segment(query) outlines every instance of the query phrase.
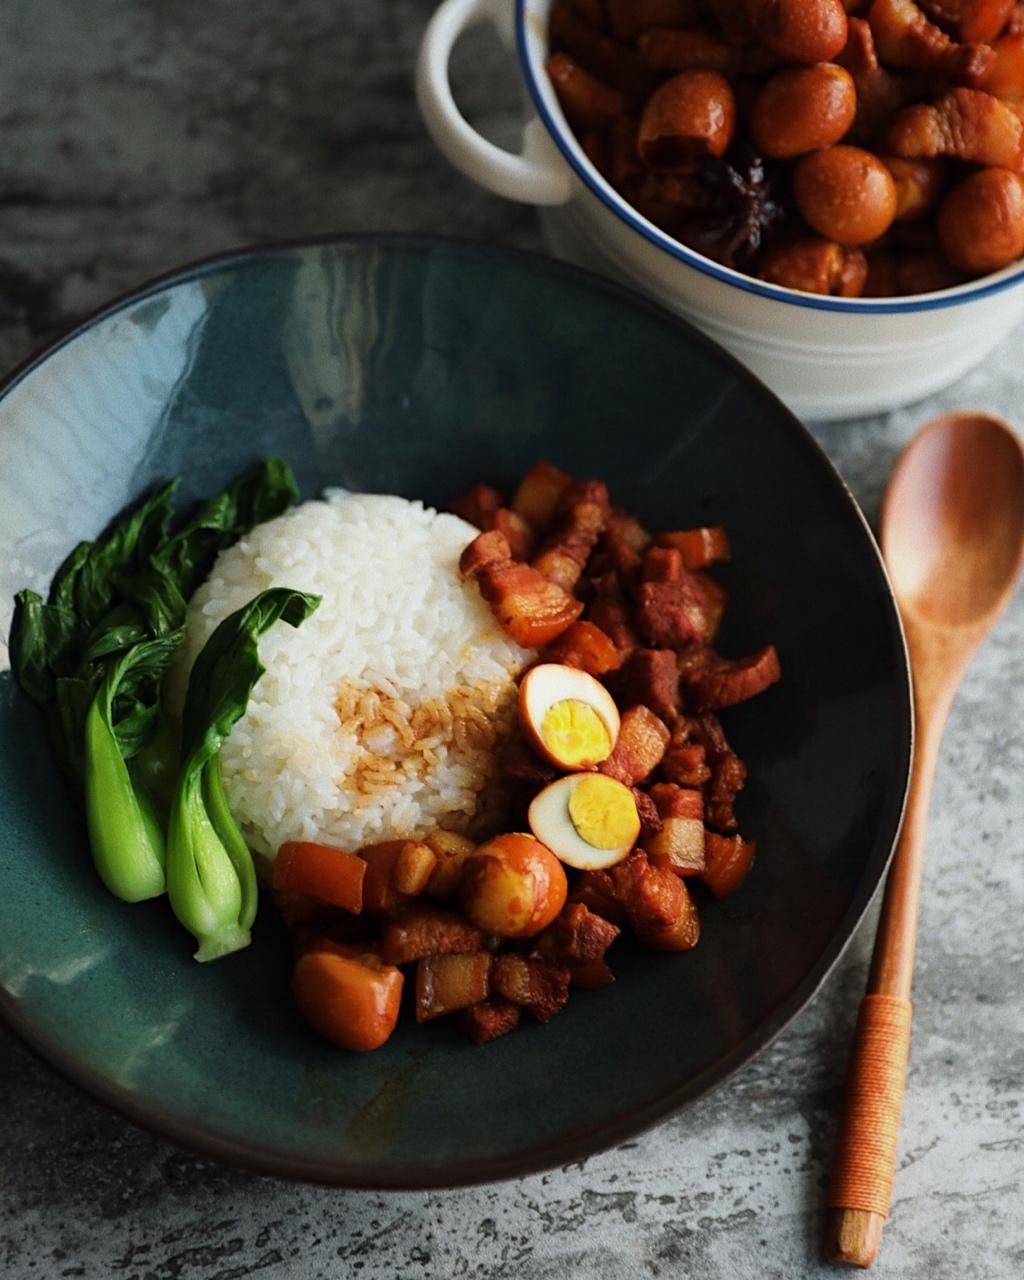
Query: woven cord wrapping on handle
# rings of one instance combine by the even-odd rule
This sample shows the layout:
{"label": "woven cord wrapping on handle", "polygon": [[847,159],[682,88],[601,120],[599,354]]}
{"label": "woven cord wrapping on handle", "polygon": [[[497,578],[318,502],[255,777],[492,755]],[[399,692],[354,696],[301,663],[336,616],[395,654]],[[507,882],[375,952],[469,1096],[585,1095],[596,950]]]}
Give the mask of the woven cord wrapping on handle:
{"label": "woven cord wrapping on handle", "polygon": [[829,1207],[859,1209],[888,1216],[895,1168],[900,1114],[910,1042],[911,1002],[894,996],[874,994],[866,996],[861,1003],[851,1056],[846,1098],[827,1201]]}

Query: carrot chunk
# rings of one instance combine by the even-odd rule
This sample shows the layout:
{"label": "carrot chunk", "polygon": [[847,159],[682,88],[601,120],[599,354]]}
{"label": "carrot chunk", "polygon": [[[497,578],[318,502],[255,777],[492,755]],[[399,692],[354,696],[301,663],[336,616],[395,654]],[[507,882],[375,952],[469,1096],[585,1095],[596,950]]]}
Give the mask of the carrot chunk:
{"label": "carrot chunk", "polygon": [[723,898],[734,892],[741,884],[749,872],[754,860],[757,842],[744,840],[739,834],[728,837],[709,831],[705,834],[707,867],[702,875],[704,882],[718,898]]}
{"label": "carrot chunk", "polygon": [[366,870],[366,863],[354,854],[329,846],[312,842],[286,842],[280,848],[273,868],[273,888],[280,892],[303,894],[355,913],[361,912],[363,905],[363,887]]}
{"label": "carrot chunk", "polygon": [[688,530],[664,532],[657,535],[655,542],[659,547],[674,548],[681,553],[684,567],[689,570],[701,569],[710,564],[729,560],[731,552],[727,532],[723,526],[708,526]]}

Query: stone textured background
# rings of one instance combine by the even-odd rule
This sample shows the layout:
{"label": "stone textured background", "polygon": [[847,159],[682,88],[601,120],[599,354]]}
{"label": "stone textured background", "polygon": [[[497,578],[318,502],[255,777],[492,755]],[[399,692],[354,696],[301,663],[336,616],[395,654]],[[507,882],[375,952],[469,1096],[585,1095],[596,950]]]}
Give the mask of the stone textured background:
{"label": "stone textured background", "polygon": [[[0,1273],[7,1280],[77,1276],[109,1280],[235,1280],[240,1277],[480,1278],[630,1280],[634,1277],[809,1278],[838,1274],[817,1262],[823,1188],[849,1033],[870,947],[873,913],[816,1000],[770,1050],[710,1098],[639,1140],[578,1165],[515,1182],[437,1194],[353,1194],[285,1184],[220,1168],[167,1145],[92,1104],[0,1030]],[[540,248],[533,212],[488,196],[457,176],[435,153],[418,120],[409,83],[414,52],[432,0],[4,0],[0,20],[0,367],[6,368],[111,295],[185,260],[252,241],[342,229],[438,231]],[[1024,613],[1018,601],[980,656],[954,708],[937,781],[915,993],[916,1024],[894,1209],[876,1273],[880,1278],[1009,1280],[1024,1273],[1024,1008],[1022,996]],[[883,418],[815,430],[872,517],[895,454],[921,422],[946,407],[982,406],[1015,418],[1024,399],[1024,337],[1011,335],[983,368],[931,402]],[[515,141],[520,107],[514,70],[493,39],[479,32],[458,51],[455,83],[467,113],[496,140]]]}

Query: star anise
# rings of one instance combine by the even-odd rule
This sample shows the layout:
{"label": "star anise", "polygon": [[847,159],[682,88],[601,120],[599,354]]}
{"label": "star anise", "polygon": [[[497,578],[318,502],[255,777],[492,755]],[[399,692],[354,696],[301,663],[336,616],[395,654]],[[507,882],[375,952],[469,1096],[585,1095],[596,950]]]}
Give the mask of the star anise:
{"label": "star anise", "polygon": [[749,148],[743,148],[727,158],[705,157],[699,173],[701,184],[709,195],[709,207],[687,223],[682,233],[688,244],[727,266],[743,270],[770,239],[784,212],[781,205],[773,196],[773,176],[762,157]]}

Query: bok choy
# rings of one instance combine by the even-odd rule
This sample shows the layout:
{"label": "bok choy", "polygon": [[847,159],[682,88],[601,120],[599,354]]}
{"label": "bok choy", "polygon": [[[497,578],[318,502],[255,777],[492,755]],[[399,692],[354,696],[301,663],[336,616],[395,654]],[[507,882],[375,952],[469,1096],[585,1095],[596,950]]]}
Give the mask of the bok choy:
{"label": "bok choy", "polygon": [[161,894],[164,888],[164,833],[150,798],[151,781],[176,772],[176,736],[160,706],[160,686],[165,669],[184,635],[187,601],[210,570],[217,555],[256,524],[285,512],[299,493],[287,462],[271,457],[217,496],[206,500],[173,532],[176,479],[159,487],[113,525],[102,539],[78,544],[57,571],[46,600],[30,589],[18,592],[10,639],[12,666],[23,691],[42,708],[58,758],[83,787],[92,854],[103,883],[116,895],[130,902]]}
{"label": "bok choy", "polygon": [[257,885],[251,854],[228,806],[220,777],[220,750],[233,725],[244,714],[253,688],[265,669],[259,659],[257,639],[279,619],[296,628],[318,607],[321,598],[285,588],[270,588],[221,622],[198,656],[191,673],[183,716],[181,767],[170,811],[166,871],[169,899],[176,917],[198,940],[197,961],[209,961],[247,946],[256,909]]}

